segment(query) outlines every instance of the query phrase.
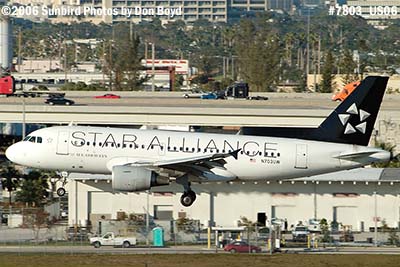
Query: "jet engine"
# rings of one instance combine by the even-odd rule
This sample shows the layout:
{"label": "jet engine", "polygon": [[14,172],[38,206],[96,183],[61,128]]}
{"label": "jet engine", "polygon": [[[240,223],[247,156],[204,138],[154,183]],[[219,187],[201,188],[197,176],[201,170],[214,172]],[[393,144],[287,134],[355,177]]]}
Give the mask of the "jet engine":
{"label": "jet engine", "polygon": [[147,190],[155,186],[169,185],[169,178],[159,175],[155,172],[142,167],[122,166],[114,166],[112,169],[112,189],[120,191],[130,191],[130,192]]}

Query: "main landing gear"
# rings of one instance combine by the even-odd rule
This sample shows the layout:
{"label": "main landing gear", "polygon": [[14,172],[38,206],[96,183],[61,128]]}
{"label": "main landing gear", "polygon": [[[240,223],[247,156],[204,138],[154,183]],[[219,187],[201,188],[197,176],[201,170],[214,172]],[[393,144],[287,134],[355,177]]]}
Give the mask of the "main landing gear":
{"label": "main landing gear", "polygon": [[186,207],[188,207],[192,205],[196,199],[196,193],[194,191],[190,190],[189,191],[185,191],[182,195],[180,200],[182,205]]}
{"label": "main landing gear", "polygon": [[60,178],[62,182],[62,187],[58,188],[56,191],[58,196],[61,197],[65,195],[66,191],[64,187],[67,182],[68,173],[66,172],[61,172],[60,174]]}
{"label": "main landing gear", "polygon": [[180,200],[182,205],[186,207],[188,207],[192,205],[196,199],[196,194],[195,192],[191,190],[190,183],[188,180],[188,179],[187,175],[185,175],[178,178],[177,178],[176,182],[184,187],[184,192],[182,195]]}

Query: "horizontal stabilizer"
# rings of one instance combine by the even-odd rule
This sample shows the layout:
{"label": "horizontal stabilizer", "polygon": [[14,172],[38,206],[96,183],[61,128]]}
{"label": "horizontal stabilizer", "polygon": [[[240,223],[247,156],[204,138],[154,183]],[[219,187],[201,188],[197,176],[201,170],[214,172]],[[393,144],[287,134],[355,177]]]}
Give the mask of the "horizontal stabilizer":
{"label": "horizontal stabilizer", "polygon": [[339,155],[334,157],[340,159],[351,160],[358,159],[364,157],[369,156],[373,154],[377,153],[377,151],[365,151],[361,152],[349,153],[344,154],[342,153]]}

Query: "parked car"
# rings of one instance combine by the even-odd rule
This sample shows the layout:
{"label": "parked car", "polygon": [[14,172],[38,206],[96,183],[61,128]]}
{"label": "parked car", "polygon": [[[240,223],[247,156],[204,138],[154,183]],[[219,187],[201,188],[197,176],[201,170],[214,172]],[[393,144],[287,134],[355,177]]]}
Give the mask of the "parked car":
{"label": "parked car", "polygon": [[52,97],[54,98],[50,98],[46,99],[44,103],[46,104],[53,105],[68,105],[66,106],[73,105],[75,102],[73,100],[67,99],[63,97]]}
{"label": "parked car", "polygon": [[95,248],[99,248],[102,246],[112,246],[116,247],[117,246],[121,246],[124,248],[128,248],[132,246],[135,246],[137,242],[135,237],[119,237],[115,236],[113,232],[109,232],[100,237],[94,237],[90,238],[90,244],[92,244]]}
{"label": "parked car", "polygon": [[270,231],[268,227],[263,227],[258,230],[258,239],[261,240],[265,240],[269,239],[270,235]]}
{"label": "parked car", "polygon": [[296,225],[292,232],[292,237],[294,242],[298,241],[301,242],[305,242],[307,241],[307,237],[310,233],[307,226],[302,225],[298,225],[297,227]]}
{"label": "parked car", "polygon": [[217,93],[216,95],[214,92],[211,92],[206,94],[201,95],[201,99],[218,99]]}
{"label": "parked car", "polygon": [[308,224],[308,230],[311,232],[321,232],[320,221],[322,220],[316,219],[309,219]]}
{"label": "parked car", "polygon": [[256,246],[250,245],[243,241],[233,241],[233,242],[229,244],[224,247],[224,250],[230,252],[230,253],[245,252],[257,253],[261,252],[261,248]]}
{"label": "parked car", "polygon": [[343,89],[338,93],[332,96],[332,101],[344,101],[348,96],[349,95],[360,85],[361,81],[356,81],[345,85]]}
{"label": "parked car", "polygon": [[108,93],[110,94],[99,95],[101,96],[96,96],[93,98],[100,99],[117,99],[122,98],[118,95],[112,94]]}
{"label": "parked car", "polygon": [[183,98],[201,98],[202,95],[206,93],[200,90],[192,90],[188,92],[186,92],[183,94]]}
{"label": "parked car", "polygon": [[264,96],[260,96],[259,95],[255,96],[248,96],[247,99],[250,100],[268,100],[269,98]]}

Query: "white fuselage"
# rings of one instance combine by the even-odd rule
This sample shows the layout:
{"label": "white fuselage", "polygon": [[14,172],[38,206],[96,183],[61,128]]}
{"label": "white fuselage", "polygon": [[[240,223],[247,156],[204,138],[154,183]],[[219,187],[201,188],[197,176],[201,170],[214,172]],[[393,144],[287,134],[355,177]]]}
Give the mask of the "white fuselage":
{"label": "white fuselage", "polygon": [[[227,172],[239,179],[246,180],[253,180],[266,179],[270,180],[296,178],[360,167],[376,162],[389,160],[389,152],[375,148],[353,145],[312,141],[297,139],[236,135],[183,132],[96,127],[70,126],[59,126],[37,130],[29,135],[37,138],[36,140],[22,141],[11,146],[5,154],[11,161],[23,165],[43,169],[71,172],[102,174],[111,174],[113,166],[135,161],[147,161],[151,162],[175,159],[183,159],[206,154],[227,153],[240,149],[237,159],[232,156],[226,157],[224,166]],[[352,153],[361,153],[367,152],[365,156],[350,160],[340,159],[340,155]]]}

